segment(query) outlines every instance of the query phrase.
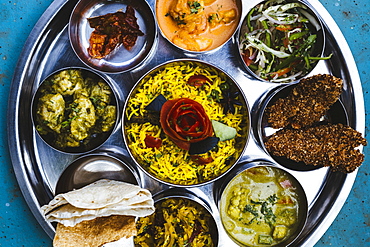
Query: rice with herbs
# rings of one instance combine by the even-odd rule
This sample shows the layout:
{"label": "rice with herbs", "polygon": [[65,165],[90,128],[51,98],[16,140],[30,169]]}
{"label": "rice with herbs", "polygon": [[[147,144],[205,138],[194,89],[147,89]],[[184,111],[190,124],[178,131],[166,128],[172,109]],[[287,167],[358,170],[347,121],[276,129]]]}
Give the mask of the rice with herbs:
{"label": "rice with herbs", "polygon": [[[141,166],[156,178],[173,184],[186,185],[191,185],[206,182],[217,177],[229,169],[241,153],[247,138],[242,138],[246,133],[247,119],[242,106],[235,106],[235,110],[234,114],[229,112],[225,115],[223,110],[223,106],[217,101],[222,98],[222,92],[219,86],[227,81],[227,76],[211,67],[196,63],[187,62],[170,64],[159,69],[157,73],[151,73],[143,79],[132,94],[127,103],[125,115],[125,131],[128,146],[132,154]],[[209,118],[223,123],[236,129],[238,135],[232,139],[218,142],[217,146],[201,156],[211,156],[214,160],[210,163],[201,165],[192,161],[188,151],[183,150],[173,143],[169,137],[164,133],[160,125],[155,125],[148,122],[142,124],[129,121],[134,116],[144,116],[147,112],[146,108],[160,93],[168,100],[180,98],[188,98],[196,101],[202,105]],[[194,75],[205,75],[210,81],[199,87],[192,86],[187,83],[188,79]],[[147,148],[144,140],[147,135],[162,139],[162,145],[158,148]]]}

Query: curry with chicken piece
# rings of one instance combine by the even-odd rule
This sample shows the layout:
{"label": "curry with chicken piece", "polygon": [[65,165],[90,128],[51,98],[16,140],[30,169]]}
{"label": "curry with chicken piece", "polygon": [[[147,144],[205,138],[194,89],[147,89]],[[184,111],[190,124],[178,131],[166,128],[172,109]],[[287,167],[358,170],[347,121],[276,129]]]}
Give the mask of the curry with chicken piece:
{"label": "curry with chicken piece", "polygon": [[234,0],[199,0],[195,1],[181,0],[163,1],[165,0],[157,0],[156,7],[156,14],[158,23],[165,37],[175,45],[186,50],[198,52],[212,50],[220,46],[228,40],[233,34],[237,27],[240,17],[239,8]]}
{"label": "curry with chicken piece", "polygon": [[117,113],[116,105],[112,104],[114,96],[112,91],[108,84],[101,80],[94,79],[83,74],[81,70],[77,69],[67,69],[54,74],[41,85],[38,91],[38,97],[36,97],[36,130],[43,136],[48,136],[54,146],[60,149],[80,147],[81,146],[88,146],[88,142],[93,138],[97,137],[101,133],[109,132],[114,126],[116,121]]}

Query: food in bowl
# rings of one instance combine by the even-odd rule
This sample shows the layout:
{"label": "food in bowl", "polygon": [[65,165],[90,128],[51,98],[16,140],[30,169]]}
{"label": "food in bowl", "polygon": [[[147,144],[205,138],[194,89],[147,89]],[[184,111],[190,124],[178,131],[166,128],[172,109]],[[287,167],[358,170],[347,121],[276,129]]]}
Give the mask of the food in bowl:
{"label": "food in bowl", "polygon": [[94,73],[87,70],[75,68],[63,69],[51,75],[40,85],[35,96],[33,104],[33,114],[36,129],[41,136],[48,144],[57,149],[62,151],[71,152],[87,151],[95,147],[107,139],[112,130],[115,125],[117,117],[117,105],[115,97],[111,88],[108,84]]}
{"label": "food in bowl", "polygon": [[314,12],[310,10],[308,6],[299,1],[289,1],[273,0],[271,1],[264,1],[251,9],[246,16],[241,28],[239,39],[239,47],[241,55],[245,65],[258,77],[264,80],[275,82],[291,82],[303,77],[311,71],[320,59],[329,59],[330,57],[321,57],[324,48],[323,33],[322,27],[319,19],[315,16]]}
{"label": "food in bowl", "polygon": [[176,197],[171,197],[159,201],[155,203],[155,212],[149,216],[140,218],[137,223],[138,234],[134,238],[135,246],[139,247],[160,246],[189,246],[209,247],[216,246],[217,242],[213,241],[212,232],[216,229],[211,229],[215,224],[211,215],[205,208],[196,202],[186,198]]}
{"label": "food in bowl", "polygon": [[310,126],[317,122],[324,116],[326,111],[336,102],[337,102],[343,90],[343,80],[334,76],[327,74],[320,74],[302,79],[296,84],[292,86],[293,88],[287,97],[277,99],[277,100],[267,107],[266,106],[265,117],[272,128],[279,128],[290,127],[296,129]]}
{"label": "food in bowl", "polygon": [[[340,171],[344,173],[350,173],[357,169],[362,163],[364,159],[364,155],[358,150],[358,147],[367,145],[366,139],[362,137],[361,133],[353,129],[345,123],[333,123],[327,120],[323,120],[329,109],[338,101],[343,89],[343,80],[334,76],[326,74],[321,74],[302,79],[296,84],[288,86],[293,88],[286,97],[281,97],[267,105],[263,116],[266,120],[269,126],[275,129],[275,133],[263,138],[263,142],[266,150],[276,159],[286,158],[297,163],[290,168],[297,169],[300,162],[304,166],[313,168],[322,167],[331,167],[333,171]],[[284,167],[289,162],[282,161],[281,163]]]}
{"label": "food in bowl", "polygon": [[195,1],[175,0],[168,1],[162,0],[156,0],[156,15],[159,26],[166,38],[175,45],[185,50],[198,52],[212,50],[222,45],[232,36],[236,29],[239,22],[241,9],[236,0],[199,0]]}
{"label": "food in bowl", "polygon": [[329,124],[325,125],[321,125],[300,129],[283,128],[265,139],[264,145],[266,149],[271,155],[288,158],[297,162],[304,162],[306,165],[332,167],[332,171],[339,171],[345,173],[350,173],[356,170],[361,165],[364,160],[364,156],[357,148],[362,145],[366,146],[367,142],[360,132],[353,129],[349,126],[341,124]]}
{"label": "food in bowl", "polygon": [[142,78],[130,94],[125,106],[124,117],[124,137],[130,153],[139,165],[152,176],[160,181],[176,185],[196,185],[210,181],[222,175],[232,167],[239,158],[244,149],[248,138],[249,118],[249,111],[242,93],[231,79],[225,74],[214,67],[198,61],[175,61],[160,66]]}
{"label": "food in bowl", "polygon": [[222,223],[227,233],[234,241],[243,246],[272,246],[280,244],[284,246],[298,235],[303,226],[306,219],[307,209],[307,202],[302,189],[296,180],[283,170],[272,166],[257,166],[245,170],[234,177],[227,185],[222,194],[220,204],[220,214]]}
{"label": "food in bowl", "polygon": [[127,72],[141,65],[150,59],[158,42],[158,30],[154,14],[151,7],[147,1],[143,0],[130,1],[122,0],[123,1],[80,0],[75,5],[69,19],[68,26],[68,35],[71,46],[76,56],[86,65],[93,69],[106,73],[114,73],[112,74]]}
{"label": "food in bowl", "polygon": [[135,10],[132,6],[128,5],[125,12],[121,11],[118,11],[114,13],[110,13],[100,16],[88,18],[88,21],[91,28],[95,30],[91,33],[89,41],[90,45],[88,49],[88,53],[92,58],[101,59],[109,55],[122,44],[127,50],[131,50],[131,49],[135,44],[138,36],[143,36],[144,34],[140,29],[135,16]]}

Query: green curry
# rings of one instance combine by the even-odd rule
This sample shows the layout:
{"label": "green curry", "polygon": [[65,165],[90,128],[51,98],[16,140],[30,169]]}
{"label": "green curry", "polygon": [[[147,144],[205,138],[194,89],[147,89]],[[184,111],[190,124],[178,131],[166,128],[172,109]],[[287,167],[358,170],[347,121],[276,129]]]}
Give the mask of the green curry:
{"label": "green curry", "polygon": [[117,111],[113,98],[113,93],[108,84],[99,79],[85,76],[81,70],[77,69],[66,69],[50,77],[41,85],[36,102],[37,106],[36,111],[36,130],[43,136],[48,136],[48,140],[52,141],[52,145],[60,149],[80,147],[87,146],[91,139],[95,138],[101,133],[111,131],[115,124],[117,115]]}
{"label": "green curry", "polygon": [[298,194],[292,180],[286,173],[279,169],[267,166],[261,166],[248,169],[239,174],[228,184],[223,193],[220,204],[220,210],[222,222],[229,235],[238,243],[248,246],[272,246],[283,242],[295,232],[298,225],[299,213],[299,201]]}

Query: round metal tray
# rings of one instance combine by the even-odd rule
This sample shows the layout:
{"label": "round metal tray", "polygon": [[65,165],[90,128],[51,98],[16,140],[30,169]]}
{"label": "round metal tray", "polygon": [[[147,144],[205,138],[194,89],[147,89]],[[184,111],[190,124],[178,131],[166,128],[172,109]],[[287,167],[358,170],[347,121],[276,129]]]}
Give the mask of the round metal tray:
{"label": "round metal tray", "polygon": [[[10,92],[8,110],[8,135],[11,158],[17,179],[26,201],[37,220],[50,237],[54,237],[54,226],[46,221],[40,211],[40,206],[48,203],[54,196],[57,182],[65,168],[80,156],[63,154],[48,147],[37,135],[32,125],[30,105],[33,95],[39,83],[52,72],[63,67],[84,65],[76,56],[70,44],[68,36],[68,25],[69,17],[78,0],[55,0],[45,12],[35,26],[26,43],[17,64]],[[298,179],[306,191],[309,207],[307,223],[301,235],[294,241],[293,246],[313,246],[322,236],[338,214],[348,196],[356,177],[357,171],[350,174],[334,173],[325,167],[310,171],[288,171]],[[363,133],[365,128],[365,114],[361,83],[352,54],[340,30],[330,15],[318,0],[304,1],[314,7],[324,23],[326,35],[326,47],[324,55],[334,54],[330,60],[321,61],[311,74],[329,73],[344,80],[344,91],[340,97],[347,112],[350,126]],[[281,85],[256,80],[243,69],[242,63],[238,57],[235,37],[214,53],[201,55],[197,58],[216,65],[226,71],[237,81],[247,97],[251,110],[251,121],[252,127],[250,140],[239,165],[243,166],[251,162],[267,161],[274,163],[273,159],[259,146],[257,123],[264,98]],[[120,107],[122,112],[124,101],[135,82],[144,74],[157,65],[169,60],[187,57],[161,36],[158,39],[158,45],[152,57],[130,72],[106,75],[119,86],[121,97]],[[237,246],[222,229],[214,195],[214,182],[206,185],[187,189],[208,202],[217,222],[220,236],[219,246]],[[122,136],[122,129],[118,128],[98,152],[120,157],[128,163],[134,164],[125,148]],[[141,186],[147,188],[154,194],[167,189],[169,187],[156,181],[138,170],[142,182]],[[254,0],[242,2],[244,10],[255,4]],[[155,0],[148,0],[149,5],[154,9]]]}

